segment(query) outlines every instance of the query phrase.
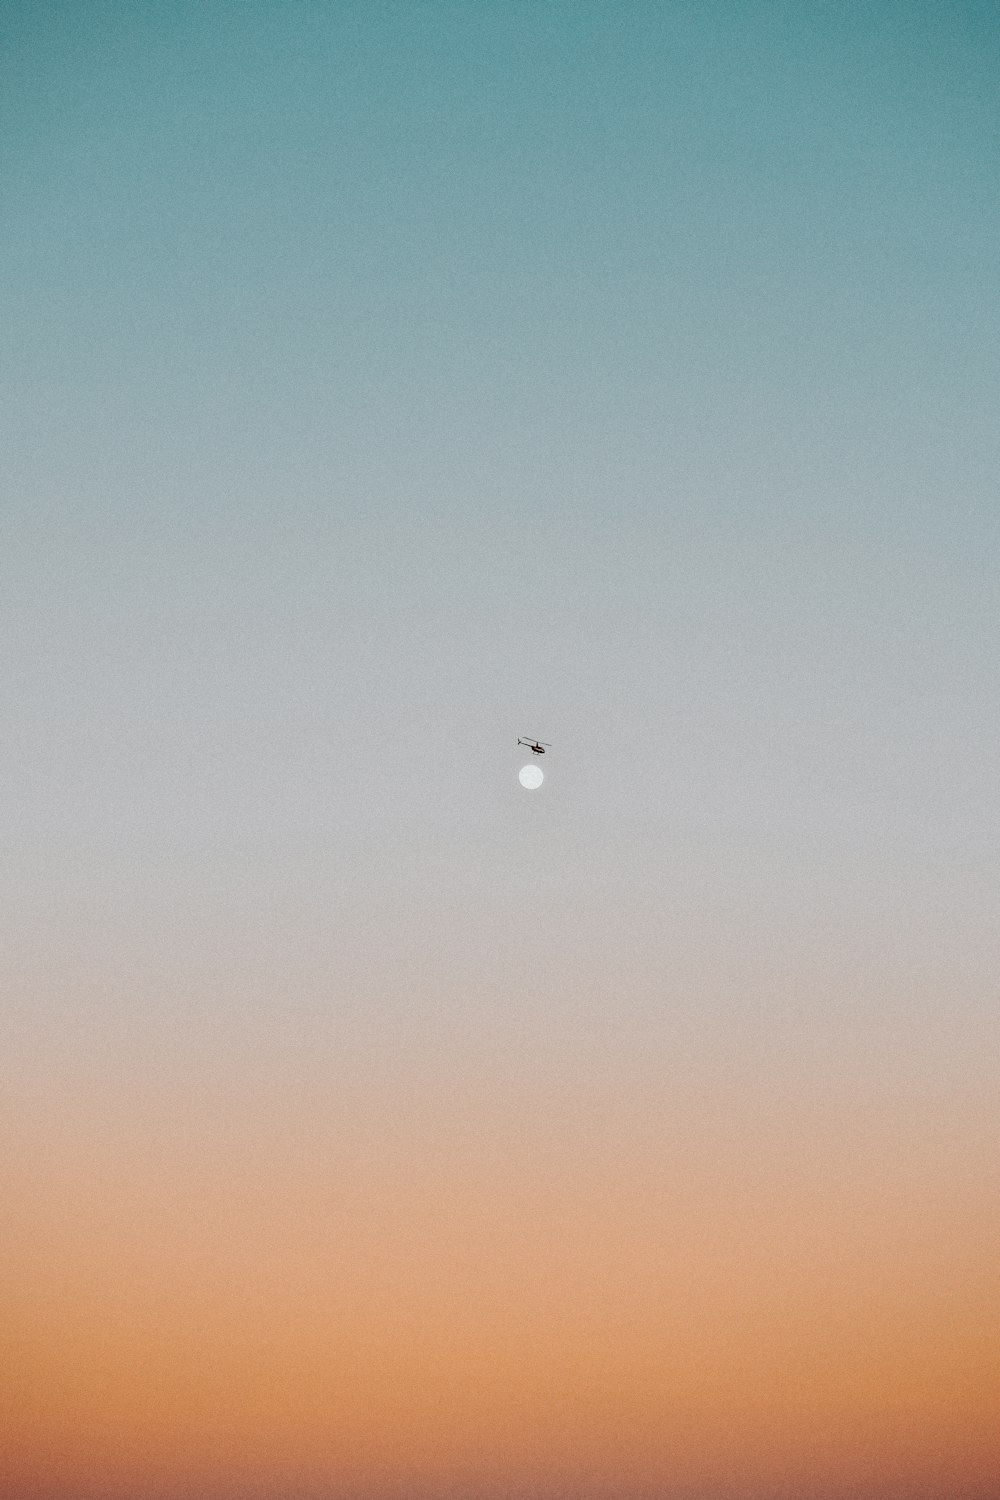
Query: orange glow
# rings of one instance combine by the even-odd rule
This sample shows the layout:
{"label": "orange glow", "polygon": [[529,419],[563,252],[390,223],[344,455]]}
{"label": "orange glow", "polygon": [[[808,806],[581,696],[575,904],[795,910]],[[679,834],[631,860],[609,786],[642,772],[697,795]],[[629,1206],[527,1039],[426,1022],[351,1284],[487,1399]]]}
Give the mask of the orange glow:
{"label": "orange glow", "polygon": [[630,1149],[611,1124],[604,1146],[577,1157],[530,1116],[504,1128],[482,1111],[471,1134],[413,1122],[412,1138],[373,1127],[349,1137],[343,1112],[322,1130],[310,1112],[221,1127],[205,1115],[185,1137],[152,1108],[127,1123],[80,1108],[71,1131],[38,1128],[27,1173],[15,1188],[21,1237],[8,1246],[7,1492],[20,1495],[250,1494],[483,1496],[538,1495],[983,1496],[1000,1463],[996,1392],[1000,1387],[995,1207],[975,1191],[975,1172],[949,1190],[908,1175],[915,1143],[897,1141],[895,1161],[846,1160],[830,1139],[813,1143],[812,1174],[797,1149],[722,1137],[695,1154],[689,1140]]}

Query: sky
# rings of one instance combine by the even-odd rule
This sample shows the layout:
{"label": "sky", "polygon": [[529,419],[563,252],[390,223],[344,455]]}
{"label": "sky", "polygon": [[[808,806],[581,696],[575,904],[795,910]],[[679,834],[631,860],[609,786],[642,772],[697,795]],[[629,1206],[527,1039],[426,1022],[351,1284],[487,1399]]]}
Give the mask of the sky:
{"label": "sky", "polygon": [[[6,4],[0,5],[1,442],[0,447],[0,898],[3,1500],[988,1500],[1000,1469],[1000,1047],[998,497],[1000,26],[989,3],[577,0],[227,0]],[[526,735],[551,742],[538,792],[518,785]]]}

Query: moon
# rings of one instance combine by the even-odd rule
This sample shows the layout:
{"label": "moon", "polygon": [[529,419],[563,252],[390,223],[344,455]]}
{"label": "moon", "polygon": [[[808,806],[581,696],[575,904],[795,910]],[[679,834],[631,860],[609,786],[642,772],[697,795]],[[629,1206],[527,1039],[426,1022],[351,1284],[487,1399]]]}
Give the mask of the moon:
{"label": "moon", "polygon": [[519,783],[526,789],[532,790],[540,787],[544,779],[544,774],[537,765],[527,764],[519,772]]}

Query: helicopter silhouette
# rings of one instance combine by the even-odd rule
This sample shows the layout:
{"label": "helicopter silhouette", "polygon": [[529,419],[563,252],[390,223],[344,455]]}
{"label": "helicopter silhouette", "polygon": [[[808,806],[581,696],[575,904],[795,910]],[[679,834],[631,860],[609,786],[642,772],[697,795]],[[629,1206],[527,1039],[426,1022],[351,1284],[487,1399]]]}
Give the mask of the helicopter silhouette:
{"label": "helicopter silhouette", "polygon": [[531,749],[533,754],[544,755],[546,748],[551,748],[551,745],[546,742],[540,742],[536,740],[518,738],[518,746],[524,746]]}

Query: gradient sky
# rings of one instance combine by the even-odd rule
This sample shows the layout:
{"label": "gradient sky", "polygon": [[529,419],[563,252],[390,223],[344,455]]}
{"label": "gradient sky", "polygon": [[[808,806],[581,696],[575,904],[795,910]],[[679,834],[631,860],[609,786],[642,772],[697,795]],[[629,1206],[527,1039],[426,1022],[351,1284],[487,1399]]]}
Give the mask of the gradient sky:
{"label": "gradient sky", "polygon": [[[0,577],[3,1088],[2,1500],[987,1500],[1000,1472],[1000,679],[997,393],[1000,380],[1000,25],[992,3],[570,0],[7,3],[0,5],[2,401]],[[518,787],[519,733],[554,742],[540,792]]]}

